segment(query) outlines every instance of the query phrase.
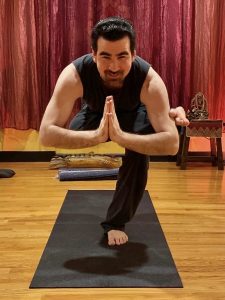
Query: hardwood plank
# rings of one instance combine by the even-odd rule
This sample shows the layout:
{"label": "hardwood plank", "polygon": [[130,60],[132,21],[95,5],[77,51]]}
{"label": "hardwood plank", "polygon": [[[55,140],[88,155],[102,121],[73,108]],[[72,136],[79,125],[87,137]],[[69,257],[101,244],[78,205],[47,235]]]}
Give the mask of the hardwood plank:
{"label": "hardwood plank", "polygon": [[59,182],[55,177],[56,171],[48,169],[48,163],[2,163],[1,168],[13,168],[17,174],[12,178],[0,180],[0,294],[2,300],[24,300],[28,299],[35,300],[48,300],[77,299],[81,300],[130,299],[189,299],[203,300],[225,299],[225,179],[224,171],[219,171],[207,163],[189,163],[188,170],[181,170],[172,163],[151,163],[147,188],[150,194],[184,285],[184,289],[41,289],[29,290],[29,285],[68,189],[115,189],[115,181],[99,181]]}

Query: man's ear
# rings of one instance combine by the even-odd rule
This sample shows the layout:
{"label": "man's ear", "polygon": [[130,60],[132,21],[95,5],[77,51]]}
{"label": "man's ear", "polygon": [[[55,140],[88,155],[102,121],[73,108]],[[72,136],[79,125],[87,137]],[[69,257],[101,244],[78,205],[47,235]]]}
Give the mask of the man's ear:
{"label": "man's ear", "polygon": [[96,63],[96,53],[92,48],[92,57],[94,62]]}

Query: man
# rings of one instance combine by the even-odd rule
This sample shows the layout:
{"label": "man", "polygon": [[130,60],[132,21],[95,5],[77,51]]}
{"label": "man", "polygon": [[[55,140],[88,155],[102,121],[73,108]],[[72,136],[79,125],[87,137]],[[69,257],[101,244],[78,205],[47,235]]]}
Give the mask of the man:
{"label": "man", "polygon": [[[179,140],[174,118],[177,125],[187,125],[188,121],[185,117],[184,110],[180,107],[169,111],[169,103],[166,88],[161,78],[148,63],[136,55],[135,46],[135,34],[132,26],[128,21],[118,17],[110,17],[97,23],[92,32],[92,54],[85,55],[77,59],[63,70],[59,77],[52,97],[45,112],[40,129],[40,139],[43,145],[75,149],[93,146],[110,140],[117,143],[126,149],[122,165],[119,172],[116,188],[112,202],[109,207],[105,221],[100,223],[108,237],[108,245],[119,245],[128,242],[128,237],[124,231],[125,225],[133,216],[142,197],[147,182],[148,162],[148,155],[173,155],[177,153]],[[69,129],[63,128],[71,114],[75,101],[79,98],[83,98],[85,105],[72,121]]]}

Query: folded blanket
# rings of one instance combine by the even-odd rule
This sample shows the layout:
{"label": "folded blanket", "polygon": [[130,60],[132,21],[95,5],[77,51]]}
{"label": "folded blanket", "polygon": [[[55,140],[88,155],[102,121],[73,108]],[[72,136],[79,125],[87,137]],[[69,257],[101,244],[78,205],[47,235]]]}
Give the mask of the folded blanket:
{"label": "folded blanket", "polygon": [[111,169],[120,167],[122,163],[122,158],[108,155],[95,154],[91,153],[85,154],[62,155],[57,155],[52,158],[50,162],[49,168],[51,169],[66,168],[107,168]]}

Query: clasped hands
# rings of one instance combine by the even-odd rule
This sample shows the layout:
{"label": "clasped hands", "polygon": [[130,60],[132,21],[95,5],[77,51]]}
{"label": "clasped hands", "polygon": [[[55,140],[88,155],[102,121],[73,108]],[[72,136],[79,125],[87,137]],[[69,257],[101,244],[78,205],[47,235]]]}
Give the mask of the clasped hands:
{"label": "clasped hands", "polygon": [[[101,143],[108,141],[109,139],[119,144],[124,133],[121,129],[118,120],[115,110],[113,96],[107,96],[106,99],[102,118],[99,127],[96,132],[97,136],[98,142]],[[174,119],[176,125],[179,126],[187,126],[189,125],[189,121],[186,117],[185,111],[184,111],[183,107],[179,106],[179,107],[172,109],[170,109],[169,114],[169,116],[173,119]]]}
{"label": "clasped hands", "polygon": [[100,143],[102,143],[108,141],[109,139],[114,142],[119,143],[119,141],[123,133],[123,132],[120,127],[116,113],[114,103],[113,96],[107,96],[106,99],[102,118],[98,129],[97,130],[97,137]]}

